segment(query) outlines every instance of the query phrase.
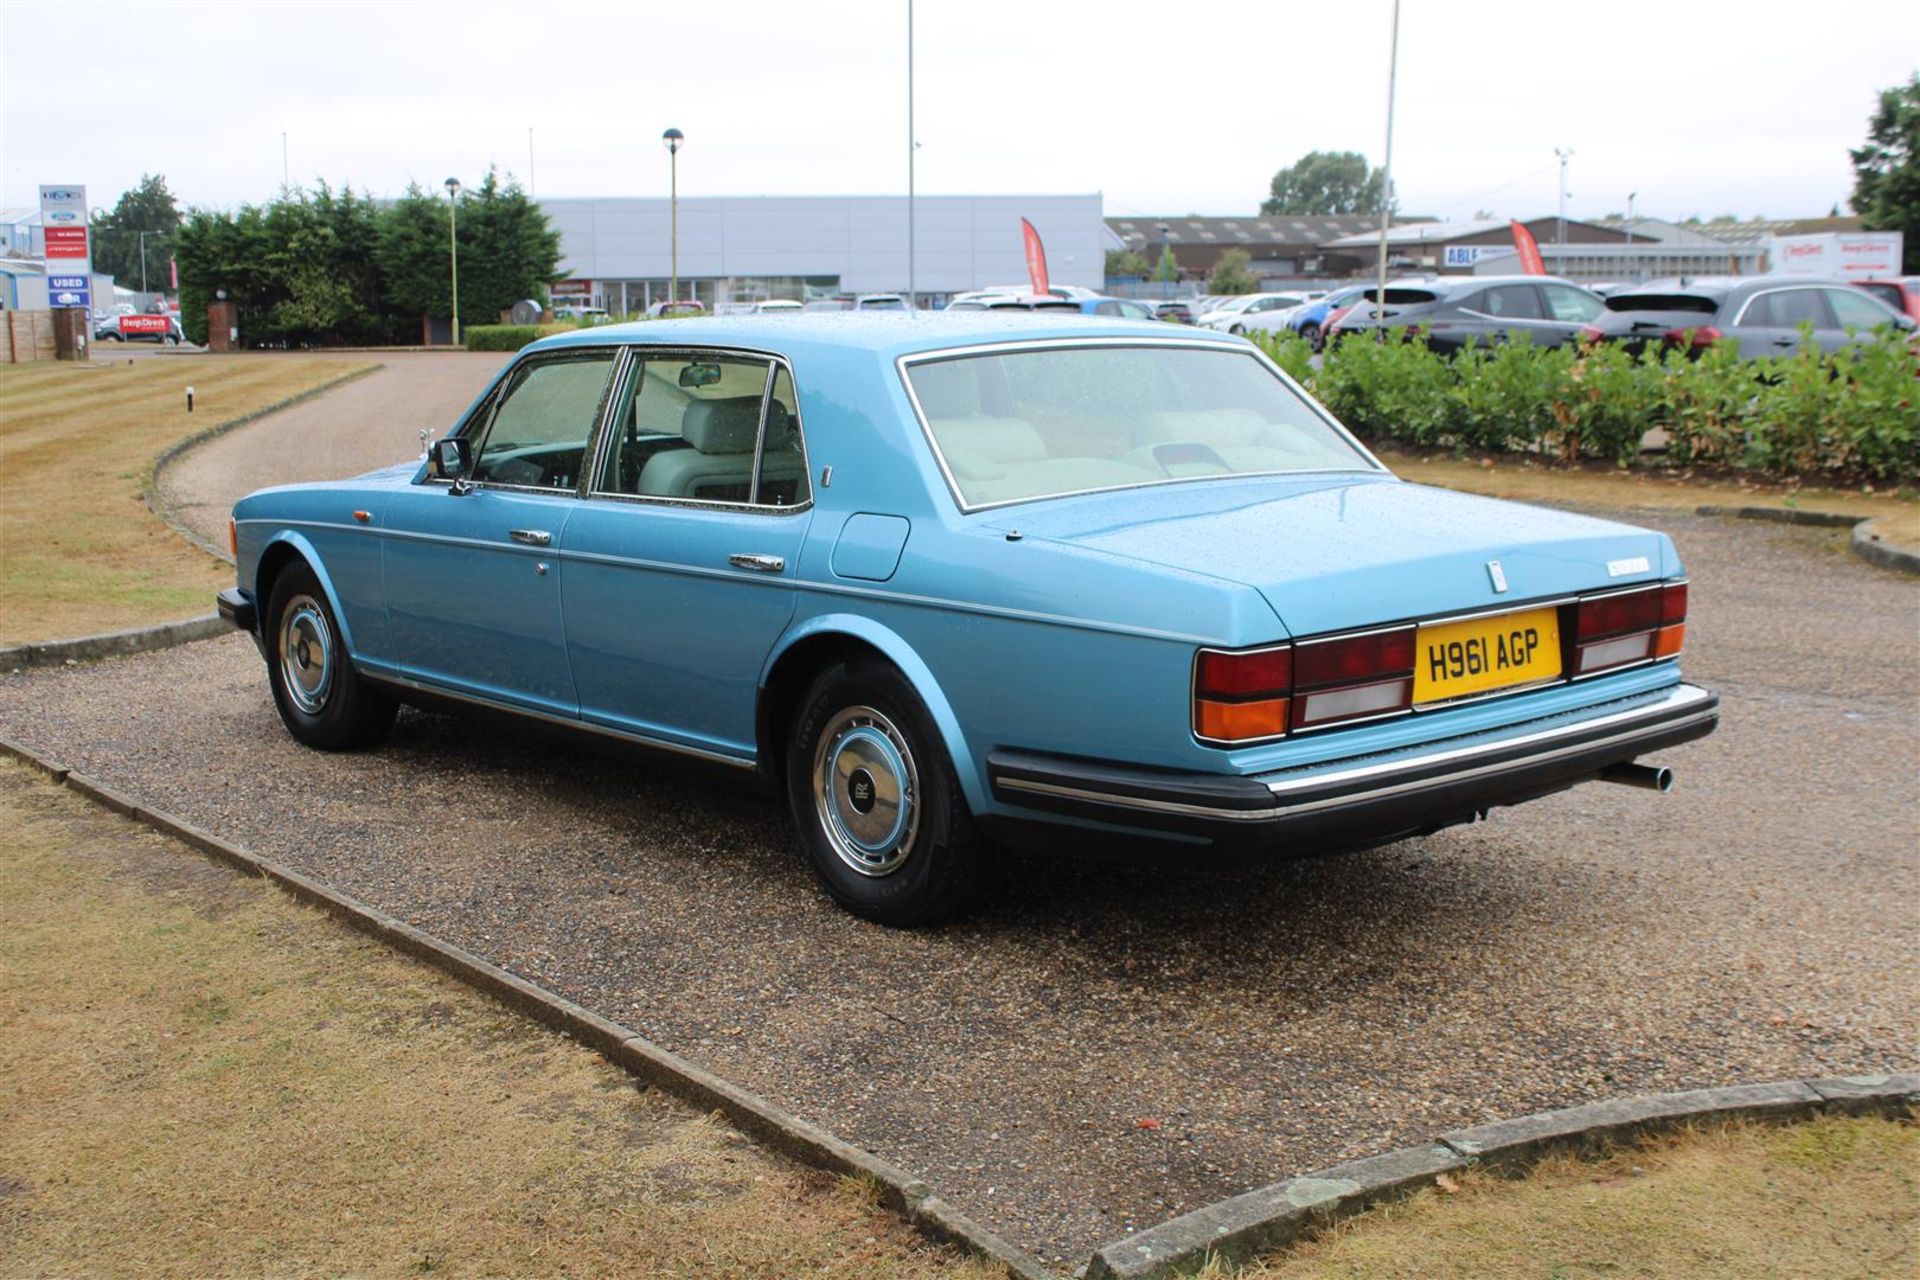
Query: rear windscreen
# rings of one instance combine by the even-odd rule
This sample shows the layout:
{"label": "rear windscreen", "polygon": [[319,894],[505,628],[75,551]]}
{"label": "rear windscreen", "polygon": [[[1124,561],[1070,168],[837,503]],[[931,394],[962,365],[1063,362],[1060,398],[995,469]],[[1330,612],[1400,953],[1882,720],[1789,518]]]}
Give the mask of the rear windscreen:
{"label": "rear windscreen", "polygon": [[1720,301],[1713,297],[1679,294],[1623,294],[1606,298],[1605,303],[1607,310],[1618,312],[1651,311],[1669,312],[1678,311],[1712,315],[1720,309]]}

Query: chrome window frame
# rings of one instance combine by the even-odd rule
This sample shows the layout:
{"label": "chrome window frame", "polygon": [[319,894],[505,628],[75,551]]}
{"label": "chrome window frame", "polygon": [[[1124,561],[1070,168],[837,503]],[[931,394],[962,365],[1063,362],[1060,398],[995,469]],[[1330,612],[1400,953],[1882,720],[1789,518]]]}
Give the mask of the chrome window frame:
{"label": "chrome window frame", "polygon": [[[517,358],[498,377],[481,402],[445,437],[475,441],[473,464],[477,466],[486,435],[491,430],[497,411],[508,395],[507,389],[522,368],[552,360],[596,358],[606,348],[596,344],[552,349]],[[573,488],[524,485],[463,477],[471,489],[562,496],[582,496],[590,462],[596,451],[612,401],[612,393],[622,377],[624,366],[622,351],[615,347],[601,398],[584,445],[582,473]],[[430,469],[417,483],[451,488],[453,479],[433,473]]]}
{"label": "chrome window frame", "polygon": [[[1243,339],[1178,336],[1091,335],[1086,337],[1058,337],[951,346],[901,354],[894,362],[898,378],[951,497],[963,516],[1046,500],[1179,484],[1273,476],[1301,476],[1351,474],[1395,476],[1341,423],[1259,348]],[[1253,358],[1327,425],[1368,466],[1272,471],[1229,472],[1218,476],[1167,477],[1163,479],[1033,495],[987,503],[969,504],[947,461],[912,384],[909,370],[914,365],[987,355],[1108,347],[1169,348],[1211,351]]]}
{"label": "chrome window frame", "polygon": [[[798,380],[791,361],[781,353],[751,347],[629,343],[621,344],[622,362],[604,412],[590,468],[584,468],[580,497],[584,500],[601,500],[640,505],[787,515],[809,512],[816,503]],[[628,384],[648,359],[660,357],[737,357],[768,362],[768,372],[762,388],[749,501],[741,502],[622,493],[599,487],[617,427],[612,419]],[[793,387],[795,426],[800,431],[803,474],[809,483],[806,501],[779,507],[757,501],[768,411],[774,386],[783,367]]]}

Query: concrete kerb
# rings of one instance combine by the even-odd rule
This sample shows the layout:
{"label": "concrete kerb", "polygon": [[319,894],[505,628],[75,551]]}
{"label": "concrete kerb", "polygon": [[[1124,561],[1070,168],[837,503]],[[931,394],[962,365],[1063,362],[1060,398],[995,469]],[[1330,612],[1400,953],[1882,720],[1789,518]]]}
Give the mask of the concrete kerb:
{"label": "concrete kerb", "polygon": [[159,477],[167,466],[189,450],[237,429],[300,404],[379,371],[385,366],[376,362],[340,375],[292,396],[221,422],[173,443],[156,455],[142,476],[141,487],[142,499],[149,509],[173,530],[197,548],[229,564],[234,563],[231,552],[201,536],[186,525],[158,491]]}
{"label": "concrete kerb", "polygon": [[870,1183],[882,1202],[930,1239],[962,1248],[1001,1265],[1016,1280],[1054,1280],[1054,1274],[1036,1259],[976,1223],[940,1197],[928,1183],[656,1045],[634,1032],[313,878],[252,853],[163,810],[153,808],[8,739],[0,738],[0,755],[8,756],[108,809],[176,839],[246,875],[267,879],[296,899],[434,967],[597,1052],[638,1079],[724,1118],[746,1135],[805,1164]]}
{"label": "concrete kerb", "polygon": [[1853,553],[1882,568],[1913,574],[1920,574],[1920,549],[1909,548],[1886,540],[1880,519],[1854,516],[1838,513],[1767,507],[1704,505],[1695,508],[1696,514],[1750,519],[1817,527],[1851,527],[1850,548]]}
{"label": "concrete kerb", "polygon": [[1778,1081],[1633,1097],[1505,1120],[1443,1134],[1432,1144],[1399,1150],[1285,1180],[1200,1209],[1098,1249],[1086,1272],[1087,1280],[1158,1280],[1196,1269],[1214,1257],[1238,1262],[1296,1241],[1382,1201],[1406,1197],[1449,1173],[1480,1166],[1519,1177],[1548,1153],[1572,1150],[1592,1155],[1646,1135],[1717,1119],[1788,1123],[1822,1113],[1896,1115],[1920,1105],[1920,1072],[1898,1074]]}

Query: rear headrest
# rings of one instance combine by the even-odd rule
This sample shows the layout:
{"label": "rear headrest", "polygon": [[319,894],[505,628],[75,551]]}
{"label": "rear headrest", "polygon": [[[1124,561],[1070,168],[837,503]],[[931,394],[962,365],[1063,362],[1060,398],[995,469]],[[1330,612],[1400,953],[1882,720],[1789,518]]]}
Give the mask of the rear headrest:
{"label": "rear headrest", "polygon": [[695,399],[688,404],[683,414],[682,436],[700,454],[740,454],[753,452],[758,429],[761,400],[760,396],[738,396],[712,399]]}

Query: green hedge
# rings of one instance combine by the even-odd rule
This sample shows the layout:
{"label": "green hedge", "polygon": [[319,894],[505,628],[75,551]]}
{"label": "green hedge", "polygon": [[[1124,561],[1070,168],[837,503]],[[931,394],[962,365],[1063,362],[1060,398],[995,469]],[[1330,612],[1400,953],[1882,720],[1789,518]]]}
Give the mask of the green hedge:
{"label": "green hedge", "polygon": [[1824,355],[1810,337],[1791,355],[1742,361],[1733,342],[1715,343],[1694,359],[1679,351],[1646,351],[1636,359],[1617,346],[1543,348],[1519,342],[1440,357],[1420,342],[1382,343],[1355,336],[1333,344],[1314,369],[1305,340],[1286,331],[1250,336],[1361,437],[1415,446],[1471,450],[1552,452],[1569,461],[1592,456],[1628,466],[1648,428],[1666,427],[1672,461],[1772,474],[1909,482],[1920,477],[1920,356],[1902,335]]}
{"label": "green hedge", "polygon": [[585,326],[573,323],[550,323],[534,325],[476,325],[463,329],[464,346],[467,351],[516,352],[540,338],[571,331]]}

